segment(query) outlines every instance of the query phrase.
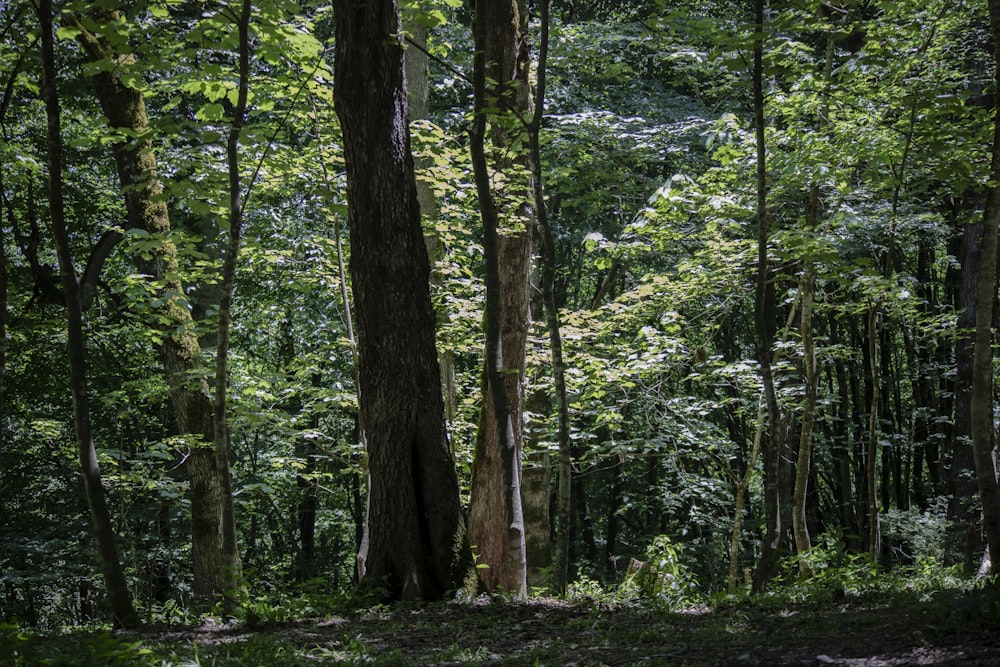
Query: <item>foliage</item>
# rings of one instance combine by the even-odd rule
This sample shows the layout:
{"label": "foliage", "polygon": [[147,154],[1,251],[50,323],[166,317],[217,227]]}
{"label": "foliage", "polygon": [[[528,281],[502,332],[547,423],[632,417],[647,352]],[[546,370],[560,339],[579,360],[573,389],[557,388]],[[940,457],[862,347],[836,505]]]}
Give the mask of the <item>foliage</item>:
{"label": "foliage", "polygon": [[682,562],[680,546],[673,544],[666,535],[656,537],[648,547],[644,555],[644,561],[631,561],[629,568],[629,572],[619,591],[619,595],[637,594],[642,598],[648,598],[657,604],[669,609],[676,609],[690,606],[698,600],[697,586],[692,574]]}
{"label": "foliage", "polygon": [[[724,589],[735,489],[745,474],[751,482],[737,564],[751,569],[761,546],[762,478],[748,468],[760,392],[754,333],[756,147],[749,106],[750,19],[746,3],[667,0],[616,2],[557,2],[542,141],[544,184],[558,258],[557,292],[568,368],[574,458],[573,571],[570,599],[621,602],[642,592],[671,606]],[[875,599],[894,590],[919,594],[952,584],[960,533],[976,553],[978,505],[963,519],[953,490],[972,474],[957,467],[962,455],[962,272],[974,247],[965,232],[982,216],[991,125],[992,51],[983,3],[927,1],[773,5],[766,28],[768,192],[778,313],[775,370],[781,408],[795,437],[805,393],[797,285],[804,265],[816,266],[815,328],[820,377],[808,517],[815,547],[787,559],[784,578],[763,604]],[[232,465],[242,554],[248,577],[247,619],[262,624],[333,612],[354,583],[354,556],[364,516],[364,452],[358,429],[354,362],[339,262],[350,262],[350,239],[343,234],[347,192],[331,94],[330,13],[323,4],[268,1],[254,4],[251,100],[241,162],[245,182],[255,172],[236,287],[230,378]],[[161,337],[154,283],[131,260],[170,241],[179,248],[179,275],[209,369],[226,199],[223,143],[232,110],[236,66],[228,9],[156,0],[131,7],[105,34],[136,57],[118,72],[144,97],[173,230],[167,239],[127,229],[111,148],[132,139],[108,128],[93,96],[90,73],[110,63],[82,66],[71,26],[58,31],[67,195],[75,263],[83,267],[104,238],[125,233],[103,263],[86,319],[96,445],[130,586],[147,621],[174,626],[192,623],[187,454],[155,348]],[[0,71],[4,72],[0,152],[2,237],[7,285],[0,433],[0,622],[54,632],[107,619],[75,463],[66,372],[64,317],[46,225],[45,154],[32,12],[0,2]],[[453,363],[456,399],[448,435],[466,489],[481,400],[483,262],[467,152],[471,44],[467,11],[457,2],[413,2],[405,3],[415,21],[430,28],[432,117],[410,128],[422,178],[433,187],[437,210],[423,222],[437,237],[432,283],[439,352]],[[887,554],[878,568],[863,558],[867,493],[860,475],[873,422],[879,447],[877,499]],[[276,640],[173,657],[179,664],[234,663],[274,653],[296,665],[313,658]],[[536,327],[530,339],[528,392],[550,393],[546,336]],[[94,635],[76,652],[97,661],[147,660],[126,643]],[[3,641],[40,659],[74,665],[71,653],[51,654],[32,634],[6,628]],[[542,410],[530,417],[539,455],[553,452],[555,417]],[[361,639],[315,659],[383,660]],[[310,499],[315,499],[313,569],[304,566]],[[623,567],[632,558],[657,565],[641,582]],[[872,366],[881,373],[881,403],[871,420]],[[995,618],[993,599],[977,592],[969,606]],[[452,649],[453,660],[488,660],[465,646]],[[818,192],[816,220],[807,220],[807,193]],[[812,578],[796,575],[800,560],[809,562]]]}

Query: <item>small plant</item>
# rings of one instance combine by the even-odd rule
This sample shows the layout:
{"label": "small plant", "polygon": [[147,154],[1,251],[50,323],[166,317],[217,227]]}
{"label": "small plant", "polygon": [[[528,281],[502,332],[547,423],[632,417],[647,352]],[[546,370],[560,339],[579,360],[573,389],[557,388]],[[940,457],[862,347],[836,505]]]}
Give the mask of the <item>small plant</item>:
{"label": "small plant", "polygon": [[608,594],[605,590],[601,583],[582,574],[578,579],[568,584],[567,588],[566,597],[569,601],[577,602],[587,600],[603,600],[608,598]]}
{"label": "small plant", "polygon": [[881,526],[884,548],[888,549],[887,557],[892,564],[912,564],[922,559],[930,559],[941,560],[945,547],[945,538],[947,534],[947,499],[942,497],[931,500],[927,510],[923,511],[915,508],[905,510],[890,508],[881,517]]}
{"label": "small plant", "polygon": [[644,554],[644,560],[631,559],[628,568],[628,573],[619,590],[626,595],[631,594],[665,604],[671,608],[678,608],[696,602],[698,598],[697,584],[689,570],[681,561],[682,547],[673,543],[668,536],[662,535],[655,538]]}

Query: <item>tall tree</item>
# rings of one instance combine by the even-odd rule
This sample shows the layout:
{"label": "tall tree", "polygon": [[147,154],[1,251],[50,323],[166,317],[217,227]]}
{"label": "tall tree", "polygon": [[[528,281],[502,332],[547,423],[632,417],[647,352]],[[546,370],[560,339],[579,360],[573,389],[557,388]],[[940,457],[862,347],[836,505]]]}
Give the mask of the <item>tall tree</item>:
{"label": "tall tree", "polygon": [[62,178],[62,133],[55,64],[52,5],[51,0],[40,0],[38,9],[41,32],[42,62],[42,96],[46,106],[47,129],[49,213],[67,309],[67,344],[70,367],[70,382],[74,412],[74,425],[85,491],[98,548],[99,560],[116,628],[137,628],[140,623],[119,559],[109,510],[106,501],[92,431],[87,382],[86,351],[80,284],[72,260],[69,233],[66,226]]}
{"label": "tall tree", "polygon": [[[178,431],[186,437],[190,449],[185,461],[190,481],[192,548],[195,593],[204,606],[210,606],[232,588],[223,543],[226,504],[217,454],[214,447],[214,415],[213,404],[196,329],[180,278],[177,248],[170,236],[170,216],[157,170],[144,96],[126,77],[137,64],[133,53],[115,47],[126,45],[123,35],[117,35],[122,19],[117,11],[96,8],[85,20],[68,13],[64,19],[91,62],[108,65],[96,69],[93,78],[95,91],[112,131],[120,135],[112,146],[120,184],[125,198],[128,227],[141,230],[159,243],[147,253],[137,253],[134,260],[141,273],[150,277],[157,293],[154,308],[160,330],[157,347],[170,390]],[[95,33],[85,28],[85,23],[99,27]]]}
{"label": "tall tree", "polygon": [[334,98],[343,133],[348,190],[348,218],[351,237],[350,269],[357,316],[359,357],[359,401],[368,449],[369,477],[366,529],[359,558],[360,576],[374,586],[386,585],[390,597],[405,599],[438,599],[459,586],[468,563],[464,520],[460,506],[457,475],[447,441],[434,336],[435,319],[428,286],[430,268],[421,227],[406,111],[406,96],[400,20],[396,0],[335,0],[336,40]]}
{"label": "tall tree", "polygon": [[[526,25],[526,5],[520,0],[480,0],[476,3],[473,29],[476,49],[473,81],[475,111],[470,146],[484,229],[484,256],[486,267],[486,305],[485,309],[486,357],[483,378],[483,401],[474,457],[469,515],[470,538],[479,559],[481,581],[487,590],[499,589],[525,596],[527,579],[521,481],[526,344],[528,328],[532,241],[535,221],[531,197],[532,189],[524,151],[526,115],[530,109],[530,87],[528,81],[528,42],[522,31]],[[494,150],[492,165],[485,147],[488,125]],[[492,187],[498,182],[509,185],[499,192]]]}
{"label": "tall tree", "polygon": [[549,338],[554,388],[557,412],[558,471],[556,501],[556,551],[552,584],[556,593],[561,594],[565,592],[568,580],[572,461],[569,412],[560,321],[555,299],[556,247],[545,201],[541,163],[541,128],[544,117],[551,0],[542,0],[540,10],[540,38],[533,115],[530,130],[531,161],[535,210],[538,224],[538,235],[541,240],[541,289]]}
{"label": "tall tree", "polygon": [[782,419],[774,384],[771,363],[771,353],[776,325],[776,303],[772,269],[768,251],[770,232],[767,201],[766,136],[764,98],[764,62],[765,0],[754,0],[754,38],[752,83],[756,141],[757,270],[754,315],[756,338],[756,353],[763,384],[764,397],[767,408],[767,427],[763,444],[764,458],[765,531],[760,559],[754,581],[754,590],[762,593],[776,571],[783,530],[781,518],[782,495],[781,474],[781,450],[784,439]]}
{"label": "tall tree", "polygon": [[[993,315],[996,296],[996,275],[998,240],[1000,229],[1000,189],[995,185],[1000,179],[1000,113],[996,113],[995,119],[990,172],[991,186],[989,190],[984,218],[976,293],[975,334],[971,412],[972,442],[986,537],[992,560],[996,559],[1000,551],[1000,486],[997,482],[996,469],[993,457],[995,442],[993,419]],[[995,63],[994,82],[1000,87],[1000,0],[988,0]]]}
{"label": "tall tree", "polygon": [[223,260],[221,291],[218,308],[214,417],[214,444],[219,476],[222,504],[222,548],[223,566],[227,580],[224,599],[224,610],[229,613],[234,609],[241,584],[241,565],[238,551],[229,456],[229,433],[227,400],[229,347],[234,287],[243,223],[244,200],[240,175],[239,152],[240,137],[245,120],[249,88],[249,36],[252,7],[251,0],[243,0],[240,12],[236,19],[238,35],[238,73],[237,96],[227,142],[227,166],[229,185],[229,210],[227,250]]}

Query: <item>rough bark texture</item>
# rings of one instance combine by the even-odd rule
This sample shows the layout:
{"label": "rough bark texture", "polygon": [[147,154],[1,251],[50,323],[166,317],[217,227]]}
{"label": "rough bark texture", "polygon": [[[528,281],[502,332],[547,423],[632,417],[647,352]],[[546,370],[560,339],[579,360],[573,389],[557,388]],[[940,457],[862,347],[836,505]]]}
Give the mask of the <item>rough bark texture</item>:
{"label": "rough bark texture", "polygon": [[[186,462],[190,483],[193,564],[195,593],[204,605],[210,605],[228,589],[228,582],[224,567],[222,536],[223,514],[223,495],[213,442],[214,432],[213,406],[193,320],[184,298],[185,293],[178,277],[177,249],[170,237],[170,223],[150,139],[115,142],[113,149],[120,183],[123,188],[129,227],[142,230],[160,242],[147,256],[135,255],[135,262],[139,270],[157,283],[157,292],[167,298],[157,300],[156,314],[169,324],[160,324],[158,350],[170,390],[178,431],[189,437],[190,450]],[[140,91],[125,86],[120,77],[134,62],[133,56],[116,53],[76,22],[81,32],[76,38],[92,61],[110,60],[118,65],[117,69],[102,70],[93,77],[97,96],[111,128],[121,130],[129,136],[146,137],[149,131],[144,99]],[[117,13],[105,12],[94,16],[99,22],[110,25],[117,21]]]}
{"label": "rough bark texture", "polygon": [[359,559],[360,576],[374,586],[385,586],[391,598],[436,599],[459,586],[467,561],[457,476],[447,443],[434,336],[434,315],[428,288],[429,264],[423,238],[406,117],[406,103],[399,15],[396,1],[335,0],[336,31],[335,102],[343,133],[348,188],[349,220],[352,247],[351,270],[358,328],[360,408],[367,439],[369,466],[369,491],[366,533]]}
{"label": "rough bark texture", "polygon": [[[994,185],[989,191],[984,219],[976,295],[976,322],[971,411],[972,444],[987,543],[991,554],[995,559],[1000,552],[1000,494],[993,457],[995,441],[993,426],[993,335],[992,324],[996,287],[996,274],[998,239],[1000,228],[1000,192]],[[991,29],[996,60],[995,83],[1000,84],[1000,0],[989,0],[989,7]],[[996,113],[991,168],[991,181],[996,182],[1000,177],[1000,115]]]}
{"label": "rough bark texture", "polygon": [[[495,172],[504,172],[511,188],[497,193],[490,189],[490,178],[482,164],[476,173],[484,222],[486,262],[497,266],[496,286],[487,275],[487,308],[485,313],[487,337],[487,365],[483,375],[483,402],[474,457],[469,520],[471,541],[478,555],[480,580],[487,591],[499,590],[526,595],[526,569],[521,484],[526,343],[529,321],[529,295],[534,215],[529,199],[531,192],[530,173],[526,168],[526,158],[513,149],[525,131],[518,119],[530,110],[527,43],[521,33],[523,18],[518,0],[480,0],[476,5],[475,27],[479,76],[485,77],[477,95],[477,125],[484,131],[488,110],[499,110],[490,114],[491,138],[498,155],[491,166]],[[496,231],[495,259],[491,256],[491,226]],[[502,197],[502,207],[484,200]],[[499,213],[500,209],[512,212],[505,216]]]}
{"label": "rough bark texture", "polygon": [[46,106],[48,150],[49,213],[67,309],[67,342],[70,371],[70,383],[74,414],[74,426],[86,496],[98,549],[100,566],[106,587],[115,627],[136,629],[140,624],[118,556],[110,513],[106,503],[91,427],[89,401],[87,392],[85,340],[80,285],[73,265],[64,213],[62,188],[61,125],[55,67],[51,0],[41,0],[39,7],[43,71],[42,95]]}

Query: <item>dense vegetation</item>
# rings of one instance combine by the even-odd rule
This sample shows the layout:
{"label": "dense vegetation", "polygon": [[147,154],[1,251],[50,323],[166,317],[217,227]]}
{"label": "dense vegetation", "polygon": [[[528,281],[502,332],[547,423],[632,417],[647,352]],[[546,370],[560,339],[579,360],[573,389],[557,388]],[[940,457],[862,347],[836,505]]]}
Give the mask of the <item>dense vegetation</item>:
{"label": "dense vegetation", "polygon": [[[539,164],[555,253],[553,290],[565,360],[572,470],[569,524],[557,523],[558,394],[539,282],[533,282],[524,389],[523,470],[542,491],[543,541],[568,538],[568,595],[644,595],[677,607],[722,595],[816,582],[841,595],[852,586],[823,575],[831,568],[863,580],[908,567],[934,581],[977,572],[986,543],[972,442],[994,436],[973,426],[976,290],[985,262],[995,107],[995,57],[986,2],[772,1],[757,32],[752,3],[702,0],[556,1],[552,7]],[[197,588],[191,517],[203,506],[190,481],[213,436],[195,437],[177,396],[193,387],[222,401],[224,441],[243,590],[225,612],[244,617],[307,615],[344,602],[356,583],[356,555],[365,530],[367,462],[359,413],[344,150],[333,98],[334,15],[325,3],[265,0],[247,5],[146,0],[92,12],[88,3],[56,3],[54,58],[61,116],[63,204],[70,253],[82,297],[93,440],[127,587],[144,623],[187,622],[213,607]],[[0,249],[0,622],[47,631],[111,620],[79,462],[67,341],[66,282],[61,282],[50,173],[53,139],[46,118],[39,14],[30,2],[0,2]],[[487,260],[469,138],[474,127],[472,10],[460,2],[401,2],[409,30],[428,28],[429,114],[410,123],[418,177],[434,195],[423,222],[433,263],[430,281],[448,432],[464,505],[468,505],[483,398]],[[121,163],[130,152],[152,156],[171,224],[158,233],[136,225],[123,195],[143,191],[147,181],[123,182]],[[101,76],[144,100],[147,125],[126,130],[110,121]],[[529,551],[529,592],[555,593],[551,559],[534,564]],[[508,173],[495,169],[499,209],[521,206]],[[162,372],[173,346],[189,350],[182,382]],[[754,107],[754,51],[759,46],[763,109]],[[527,26],[534,58],[540,41],[537,2]],[[761,371],[760,332],[769,332],[767,374]],[[759,264],[761,219],[767,222],[765,270]],[[760,138],[768,154],[762,190],[758,175]],[[230,313],[225,258],[235,259]],[[248,42],[234,29],[249,6]],[[762,311],[761,293],[772,293],[772,309]],[[780,541],[765,535],[777,520]]]}

